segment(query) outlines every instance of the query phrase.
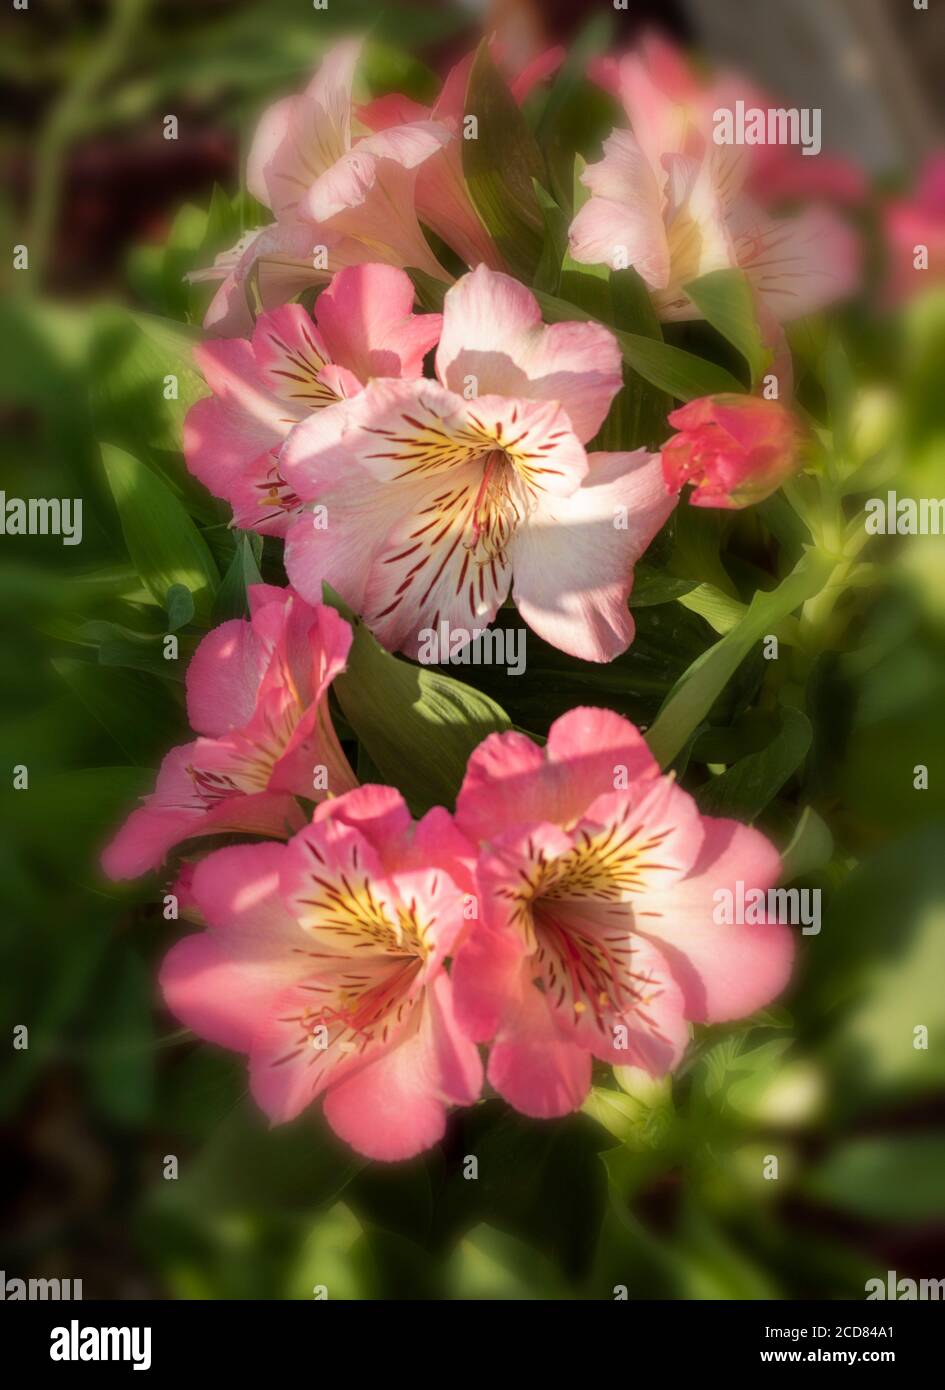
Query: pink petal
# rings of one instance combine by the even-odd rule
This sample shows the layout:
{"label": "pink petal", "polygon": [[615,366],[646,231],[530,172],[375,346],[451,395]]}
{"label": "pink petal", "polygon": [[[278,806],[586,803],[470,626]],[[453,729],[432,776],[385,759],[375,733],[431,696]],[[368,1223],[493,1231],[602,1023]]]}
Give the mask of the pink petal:
{"label": "pink petal", "polygon": [[713,919],[716,891],[726,889],[735,894],[738,880],[748,889],[767,889],[776,883],[780,869],[779,857],[771,844],[758,831],[729,820],[704,818],[705,839],[700,857],[688,878],[674,885],[667,894],[644,894],[639,904],[634,904],[635,930],[652,938],[666,958],[685,995],[687,1017],[694,1020],[716,1022],[748,1015],[777,997],[788,982],[795,947],[789,927],[773,922],[757,925],[718,925]]}
{"label": "pink petal", "polygon": [[351,464],[349,475],[336,492],[321,494],[330,519],[328,526],[316,528],[313,515],[306,513],[288,530],[285,552],[286,569],[293,586],[312,603],[322,598],[323,582],[328,582],[355,611],[363,613],[372,557],[383,541],[391,521],[391,501],[365,470]]}
{"label": "pink petal", "polygon": [[177,1019],[201,1038],[232,1050],[248,1053],[255,1033],[267,1016],[272,993],[259,978],[246,972],[230,958],[217,941],[205,933],[186,937],[171,948],[160,969],[159,982],[167,1006]]}
{"label": "pink petal", "polygon": [[[496,268],[502,268],[502,258],[470,201],[465,182],[459,133],[471,60],[472,54],[450,69],[432,114],[434,119],[445,126],[455,138],[419,166],[415,186],[415,206],[418,217],[455,251],[466,264],[473,266],[483,262]],[[392,126],[419,121],[431,115],[429,110],[403,96],[393,94],[372,101],[358,113],[371,131],[382,131]]]}
{"label": "pink petal", "polygon": [[293,948],[298,946],[302,938],[298,923],[286,911],[279,893],[280,877],[288,848],[282,843],[261,843],[232,846],[211,853],[195,867],[192,891],[199,910],[230,956],[247,964],[257,964],[272,972],[283,972],[283,984],[299,976],[300,966],[289,958]]}
{"label": "pink petal", "polygon": [[450,139],[449,132],[435,122],[426,121],[387,130],[365,138],[316,180],[301,203],[302,214],[374,250],[373,259],[419,268],[441,280],[448,278],[425,242],[414,212],[414,188],[417,166],[437,152]]}
{"label": "pink petal", "polygon": [[494,930],[480,922],[468,934],[454,958],[451,975],[457,1017],[463,1030],[469,1038],[477,1042],[485,1042],[494,1038],[507,1011],[512,1013],[518,1005],[523,987],[523,960],[525,949],[523,939],[511,930]]}
{"label": "pink petal", "polygon": [[226,761],[217,742],[203,739],[170,751],[162,763],[155,791],[140,809],[133,811],[101,856],[103,871],[112,879],[135,878],[159,866],[170,849],[187,838],[230,831],[242,831],[284,838],[302,819],[297,803],[291,797],[266,793],[248,795],[234,794],[220,799],[209,807],[196,791],[189,767]]}
{"label": "pink petal", "polygon": [[638,778],[656,778],[660,771],[640,732],[627,720],[611,711],[586,707],[571,710],[552,724],[544,751],[524,735],[514,732],[490,735],[471,755],[457,801],[457,822],[462,833],[475,842],[487,841],[518,823],[554,822],[561,826],[578,821],[596,798],[614,790],[616,776],[630,784]]}
{"label": "pink petal", "polygon": [[511,277],[480,266],[448,290],[444,304],[443,330],[436,358],[438,379],[459,395],[469,395],[469,382],[473,381],[475,396],[498,395],[536,401],[557,401],[563,406],[580,441],[586,441],[597,432],[622,384],[620,351],[612,334],[599,324],[567,323],[544,326],[540,309],[532,293]]}
{"label": "pink petal", "polygon": [[529,982],[523,984],[520,1003],[505,1024],[490,1052],[487,1073],[489,1082],[499,1094],[521,1113],[538,1118],[555,1118],[580,1108],[590,1088],[591,1074],[591,1055],[560,1031],[548,1006],[547,998]]}
{"label": "pink petal", "polygon": [[186,680],[188,718],[194,730],[209,737],[218,736],[247,723],[254,712],[258,689],[268,664],[270,653],[259,640],[250,623],[239,618],[224,623],[211,631],[201,640],[187,669]]}
{"label": "pink petal", "polygon": [[285,847],[274,843],[234,846],[211,854],[197,866],[193,883],[194,902],[212,930],[180,941],[166,958],[159,978],[169,1008],[199,1036],[239,1051],[249,1051],[255,1033],[265,1025],[274,997],[302,974],[304,957],[298,952],[305,939],[298,925],[285,911],[278,893],[280,866]]}
{"label": "pink petal", "polygon": [[472,1104],[481,1090],[482,1070],[476,1047],[460,1034],[452,1011],[449,982],[442,974],[428,989],[417,1032],[372,1063],[329,1089],[325,1099],[325,1116],[337,1134],[359,1152],[371,1158],[392,1161],[410,1158],[438,1141],[445,1131],[447,1104]]}
{"label": "pink petal", "polygon": [[423,358],[440,336],[441,316],[432,314],[414,315],[414,289],[409,276],[392,266],[370,263],[339,272],[318,299],[316,312],[319,327],[333,360],[353,372],[363,384],[373,377],[417,377],[422,375]]}
{"label": "pink petal", "polygon": [[342,158],[350,148],[350,121],[351,89],[359,48],[357,42],[342,42],[329,51],[305,94],[280,100],[264,113],[253,139],[247,162],[247,186],[254,197],[281,217],[295,213],[302,194],[318,176]]}
{"label": "pink petal", "polygon": [[745,199],[730,223],[739,267],[745,270],[759,295],[780,323],[788,322],[850,296],[860,284],[861,258],[858,238],[846,222],[831,210],[820,207],[810,209],[797,216],[775,220],[753,208]]}
{"label": "pink petal", "polygon": [[314,819],[316,823],[326,819],[336,820],[359,831],[369,842],[388,872],[394,868],[406,851],[413,826],[411,815],[401,793],[394,787],[368,784],[360,787],[339,798],[324,802],[316,809]]}
{"label": "pink petal", "polygon": [[660,203],[660,193],[653,170],[633,136],[627,131],[615,130],[604,143],[604,159],[586,169],[581,180],[592,195],[578,213],[571,225],[569,236],[571,255],[580,262],[611,266],[632,265],[651,289],[663,288],[669,283],[670,256]]}
{"label": "pink petal", "polygon": [[281,403],[282,438],[295,422],[311,411],[335,403],[336,395],[321,382],[321,374],[331,359],[329,350],[307,311],[300,304],[288,304],[259,315],[253,332],[252,345],[259,377]]}
{"label": "pink petal", "polygon": [[641,450],[631,454],[591,454],[590,470],[581,487],[567,498],[545,498],[515,535],[511,555],[514,574],[513,598],[521,615],[533,630],[554,646],[584,660],[610,661],[631,643],[635,627],[626,603],[633,584],[633,567],[676,505],[664,486],[660,458]]}
{"label": "pink petal", "polygon": [[214,397],[195,402],[186,416],[183,431],[183,448],[188,469],[213,495],[229,502],[234,511],[234,524],[274,535],[273,522],[288,515],[281,500],[285,495],[284,485],[280,488],[275,453],[283,437],[255,422],[243,412]]}
{"label": "pink petal", "polygon": [[[286,304],[305,288],[324,283],[335,272],[347,266],[381,258],[372,248],[312,222],[287,217],[244,236],[233,248],[219,256],[213,268],[192,273],[189,278],[194,282],[219,279],[223,281],[204,318],[204,327],[221,336],[250,335],[254,321],[249,299],[249,277],[256,271],[259,294],[264,310]],[[321,269],[322,256],[327,264]]]}

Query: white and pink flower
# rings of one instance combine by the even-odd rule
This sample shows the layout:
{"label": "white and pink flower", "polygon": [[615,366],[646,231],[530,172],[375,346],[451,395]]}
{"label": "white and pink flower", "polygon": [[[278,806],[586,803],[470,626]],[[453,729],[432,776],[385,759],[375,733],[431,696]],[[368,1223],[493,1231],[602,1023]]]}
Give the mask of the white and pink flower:
{"label": "white and pink flower", "polygon": [[195,404],[186,417],[183,435],[185,459],[190,470],[211,492],[231,503],[235,526],[283,537],[302,506],[279,471],[279,451],[290,430],[308,415],[356,394],[371,377],[416,377],[422,374],[424,356],[440,338],[441,316],[413,314],[414,289],[407,274],[384,264],[367,264],[340,271],[318,297],[314,318],[296,303],[260,314],[250,338],[213,339],[198,346],[194,356],[213,394]]}
{"label": "white and pink flower", "polygon": [[[822,199],[822,182],[813,188],[797,168],[811,161],[769,153],[759,162],[746,146],[721,146],[712,140],[711,113],[739,98],[768,104],[739,79],[725,79],[710,85],[700,83],[672,45],[652,38],[637,51],[598,69],[598,76],[620,98],[631,128],[614,130],[604,143],[602,160],[588,166],[581,179],[591,195],[571,224],[570,247],[576,261],[634,267],[647,285],[660,318],[668,321],[696,319],[701,315],[684,286],[711,271],[735,267],[744,270],[766,309],[781,323],[803,316],[853,293],[860,280],[860,245],[850,226]],[[779,185],[783,196],[821,195],[818,202],[793,215],[774,217],[761,200]]]}
{"label": "white and pink flower", "polygon": [[281,472],[296,496],[327,508],[328,526],[317,531],[304,516],[289,531],[285,558],[290,579],[300,593],[316,601],[326,580],[357,610],[385,645],[416,656],[422,630],[445,620],[453,627],[470,629],[490,622],[510,592],[528,626],[559,648],[589,660],[610,660],[631,642],[634,628],[627,606],[633,566],[673,507],[661,484],[658,458],[644,452],[586,454],[585,445],[598,431],[622,382],[620,351],[612,334],[601,325],[586,323],[543,324],[535,296],[514,279],[481,265],[447,292],[434,381],[379,379],[342,404],[307,418],[292,431],[281,452]]}
{"label": "white and pink flower", "polygon": [[191,278],[223,280],[203,323],[221,335],[246,334],[251,327],[250,280],[254,275],[263,309],[279,307],[308,285],[321,283],[337,270],[366,261],[417,267],[443,280],[449,278],[432,253],[418,223],[414,205],[414,185],[418,168],[452,138],[442,124],[425,119],[405,122],[374,133],[360,131],[353,111],[352,88],[361,45],[346,39],[328,52],[304,94],[279,100],[262,115],[248,156],[247,185],[254,197],[274,213],[275,222],[248,234],[211,267]]}
{"label": "white and pink flower", "polygon": [[487,1079],[512,1106],[529,1115],[549,1118],[579,1108],[589,1091],[593,1058],[661,1075],[677,1066],[689,1041],[691,1022],[718,1022],[747,1015],[771,1001],[787,984],[793,952],[790,930],[781,924],[716,925],[716,893],[741,883],[766,890],[777,881],[779,855],[761,833],[730,820],[705,817],[672,778],[661,774],[642,737],[630,722],[603,709],[574,709],[553,723],[544,750],[520,733],[492,734],[472,755],[456,806],[459,831],[482,847],[477,867],[481,921],[458,949],[452,972],[457,1017],[472,1038],[491,1043]]}
{"label": "white and pink flower", "polygon": [[226,848],[210,855],[196,869],[191,890],[207,930],[183,939],[169,953],[161,972],[162,989],[171,1012],[203,1038],[248,1055],[251,1095],[274,1123],[290,1121],[323,1095],[325,1118],[338,1135],[364,1156],[388,1161],[409,1158],[442,1138],[449,1106],[472,1104],[481,1092],[482,1068],[477,1048],[457,1026],[445,960],[464,931],[472,852],[443,810],[435,809],[414,825],[400,794],[390,788],[366,786],[318,807],[313,820],[285,845],[268,843]]}
{"label": "white and pink flower", "polygon": [[134,878],[159,866],[171,848],[193,837],[233,831],[284,838],[305,821],[295,797],[317,800],[329,794],[339,794],[358,785],[331,724],[326,697],[331,680],[344,668],[352,638],[350,628],[331,607],[307,605],[299,596],[266,584],[250,588],[251,620],[229,620],[207,634],[198,647],[187,670],[187,715],[199,738],[166,754],[153,793],[133,812],[103,853],[102,866],[111,879]]}

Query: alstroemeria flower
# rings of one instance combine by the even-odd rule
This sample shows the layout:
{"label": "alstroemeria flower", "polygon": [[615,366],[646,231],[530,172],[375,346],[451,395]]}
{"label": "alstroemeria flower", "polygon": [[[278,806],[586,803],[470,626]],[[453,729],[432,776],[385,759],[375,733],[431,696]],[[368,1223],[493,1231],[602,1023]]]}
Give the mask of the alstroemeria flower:
{"label": "alstroemeria flower", "polygon": [[[927,160],[920,173],[913,198],[896,198],[884,209],[883,224],[889,261],[889,269],[886,296],[890,304],[902,303],[928,287],[945,279],[945,153],[938,153]],[[921,255],[921,248],[925,248],[927,259],[925,268],[919,268],[916,263],[917,255]]]}
{"label": "alstroemeria flower", "polygon": [[742,81],[725,80],[703,89],[671,45],[651,40],[639,54],[630,54],[603,71],[605,83],[618,93],[633,130],[614,130],[604,143],[604,159],[588,167],[581,178],[591,195],[570,226],[571,253],[579,262],[634,266],[647,284],[660,317],[671,322],[701,317],[684,286],[710,271],[737,266],[745,271],[760,297],[780,323],[800,317],[850,294],[859,282],[859,245],[851,228],[828,207],[813,206],[796,215],[774,218],[759,204],[752,182],[752,148],[718,145],[712,139],[712,113],[739,98],[763,104]]}
{"label": "alstroemeria flower", "polygon": [[[359,109],[358,115],[372,131],[382,131],[396,125],[430,119],[443,125],[453,136],[450,142],[419,167],[415,187],[415,203],[418,216],[472,268],[482,263],[494,269],[505,269],[502,256],[475,209],[467,190],[462,161],[463,122],[468,81],[476,55],[473,51],[449,71],[434,106],[427,108],[400,94],[388,94]],[[510,91],[520,104],[536,84],[555,70],[563,56],[563,49],[553,48],[539,54],[521,71],[510,79]]]}
{"label": "alstroemeria flower", "polygon": [[351,629],[333,608],[308,606],[298,595],[266,584],[249,589],[251,620],[229,620],[207,634],[195,652],[186,674],[188,718],[200,738],[172,750],[164,759],[154,792],[134,811],[102,855],[103,870],[113,879],[133,878],[159,866],[171,848],[193,836],[242,831],[284,838],[305,821],[295,796],[316,800],[330,794],[338,795],[357,785],[331,724],[326,697],[331,680],[344,668],[351,642]]}
{"label": "alstroemeria flower", "polygon": [[170,951],[161,973],[162,989],[171,1012],[203,1038],[248,1055],[251,1095],[274,1123],[291,1120],[323,1094],[325,1118],[338,1135],[362,1154],[382,1160],[406,1159],[435,1143],[444,1133],[447,1106],[472,1104],[481,1090],[482,1070],[477,1049],[457,1027],[444,961],[464,930],[471,850],[439,807],[414,825],[399,792],[370,785],[318,806],[313,821],[284,845],[268,843],[223,848],[197,866],[192,891],[208,930],[184,939]]}
{"label": "alstroemeria flower", "polygon": [[304,290],[319,285],[344,268],[383,259],[371,247],[308,221],[288,216],[266,226],[247,231],[235,245],[217,256],[212,266],[193,271],[187,277],[192,283],[221,282],[203,318],[204,328],[220,336],[245,336],[253,332],[254,308],[250,302],[250,281],[254,283],[261,309],[269,310],[286,304]]}
{"label": "alstroemeria flower", "polygon": [[687,482],[695,485],[689,499],[694,506],[736,510],[761,501],[777,489],[800,465],[800,432],[797,418],[780,403],[746,395],[729,394],[698,398],[670,413],[667,420],[678,431],[662,447],[663,476],[668,490],[676,496]]}
{"label": "alstroemeria flower", "polygon": [[248,156],[247,185],[254,197],[275,214],[275,223],[246,236],[211,269],[191,278],[225,277],[204,321],[220,334],[246,333],[250,311],[245,299],[249,275],[258,264],[260,297],[265,308],[276,307],[304,288],[347,266],[370,260],[400,266],[415,266],[441,279],[448,278],[429,248],[414,212],[414,184],[418,168],[452,138],[444,126],[430,120],[410,121],[379,132],[358,135],[352,111],[352,84],[361,45],[347,39],[329,50],[304,94],[279,100],[262,115]]}
{"label": "alstroemeria flower", "polygon": [[602,709],[575,709],[553,723],[544,750],[519,733],[492,735],[473,753],[457,802],[456,821],[461,832],[482,846],[477,870],[480,923],[459,948],[451,971],[458,1019],[473,1039],[492,1042],[487,1079],[515,1108],[531,1116],[552,1117],[580,1107],[590,1087],[592,1058],[661,1075],[677,1065],[688,1043],[690,1021],[716,1022],[748,1015],[774,998],[788,982],[793,946],[790,931],[783,925],[716,925],[717,892],[769,888],[779,876],[779,856],[761,833],[730,820],[705,817],[671,777],[662,776],[641,735],[627,720]]}
{"label": "alstroemeria flower", "polygon": [[189,469],[210,491],[232,503],[235,526],[273,535],[284,535],[301,506],[279,471],[279,450],[290,429],[309,414],[357,393],[370,377],[416,377],[422,373],[423,358],[440,337],[441,316],[413,314],[414,289],[407,274],[391,266],[370,263],[339,272],[317,300],[314,318],[295,303],[260,315],[250,339],[221,339],[200,344],[194,356],[214,395],[195,403],[183,424],[184,455]]}
{"label": "alstroemeria flower", "polygon": [[[658,32],[644,33],[633,51],[592,61],[588,75],[622,103],[638,139],[654,165],[665,152],[698,154],[710,138],[716,111],[733,110],[736,101],[765,110],[781,104],[744,76],[733,72],[701,74],[689,61],[680,48]],[[868,181],[863,170],[848,159],[820,151],[816,157],[806,157],[796,146],[779,144],[732,147],[730,157],[745,162],[745,190],[767,208],[783,203],[816,200],[844,206],[859,206],[867,195]]]}
{"label": "alstroemeria flower", "polygon": [[299,497],[327,507],[327,527],[316,531],[305,516],[289,532],[285,558],[290,579],[302,594],[316,600],[326,580],[362,615],[385,646],[417,656],[422,629],[436,629],[441,621],[470,631],[491,621],[510,590],[528,626],[562,650],[589,660],[609,660],[627,647],[634,633],[627,605],[633,565],[671,511],[655,457],[644,452],[587,455],[583,446],[598,430],[622,381],[620,353],[613,335],[600,325],[568,322],[545,327],[534,295],[512,278],[481,265],[447,292],[436,362],[437,381],[376,380],[354,398],[304,421],[293,430],[281,453],[282,474]]}

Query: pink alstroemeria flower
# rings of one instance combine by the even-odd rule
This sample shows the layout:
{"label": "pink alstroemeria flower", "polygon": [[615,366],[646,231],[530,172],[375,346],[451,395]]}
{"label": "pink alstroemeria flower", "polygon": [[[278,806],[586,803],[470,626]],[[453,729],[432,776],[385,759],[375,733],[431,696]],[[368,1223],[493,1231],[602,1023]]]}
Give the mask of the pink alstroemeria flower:
{"label": "pink alstroemeria flower", "polygon": [[473,1039],[492,1042],[487,1079],[518,1110],[537,1117],[558,1116],[581,1106],[590,1086],[592,1058],[661,1075],[677,1065],[688,1043],[690,1021],[715,1022],[748,1015],[775,997],[788,982],[793,946],[790,930],[783,925],[716,925],[717,891],[770,887],[779,875],[779,856],[761,833],[730,820],[705,817],[671,777],[662,776],[640,733],[622,717],[601,709],[575,709],[553,723],[544,750],[518,732],[489,736],[472,755],[457,802],[456,821],[461,832],[482,846],[477,870],[480,922],[457,951],[452,973],[457,1018]]}
{"label": "pink alstroemeria flower", "polygon": [[344,668],[351,642],[351,629],[333,608],[308,606],[298,595],[266,584],[249,588],[251,620],[229,620],[207,634],[194,653],[186,675],[188,717],[199,738],[170,752],[164,759],[154,792],[132,813],[102,856],[103,869],[113,879],[133,878],[158,867],[172,847],[194,836],[239,831],[285,838],[305,820],[295,796],[317,799],[349,790],[357,784],[332,727],[325,696],[332,679]]}
{"label": "pink alstroemeria flower", "polygon": [[[449,71],[432,110],[400,94],[388,94],[359,109],[358,115],[371,130],[382,131],[395,125],[431,119],[449,129],[453,139],[419,167],[415,190],[417,215],[473,269],[481,262],[494,269],[505,269],[501,253],[482,222],[468,194],[462,163],[463,126],[467,85],[476,56],[475,52],[466,56]],[[563,49],[554,48],[538,54],[510,81],[510,89],[517,102],[522,103],[535,85],[553,72],[563,59]]]}
{"label": "pink alstroemeria flower", "polygon": [[323,1094],[325,1117],[336,1133],[360,1153],[381,1160],[406,1159],[435,1143],[444,1133],[447,1106],[472,1104],[481,1092],[482,1067],[476,1046],[457,1028],[444,961],[463,932],[472,852],[439,807],[414,824],[398,791],[368,785],[317,807],[313,821],[284,845],[265,843],[220,849],[197,865],[192,892],[208,930],[182,939],[165,959],[160,981],[170,1010],[201,1037],[248,1055],[251,1095],[274,1123],[289,1121]]}
{"label": "pink alstroemeria flower", "polygon": [[187,468],[214,494],[231,502],[235,526],[283,537],[301,507],[279,471],[279,451],[290,429],[307,415],[355,394],[372,377],[416,377],[422,374],[424,356],[440,338],[441,315],[413,313],[414,290],[408,275],[392,266],[369,264],[340,271],[318,298],[313,318],[295,303],[260,315],[251,338],[211,340],[195,348],[195,358],[214,395],[197,402],[188,413],[182,431]]}
{"label": "pink alstroemeria flower", "polygon": [[444,126],[430,120],[410,121],[373,134],[358,135],[353,119],[352,87],[361,44],[347,39],[328,51],[305,93],[278,101],[262,115],[248,156],[247,185],[254,197],[275,214],[275,223],[247,235],[212,267],[191,278],[220,278],[224,281],[205,316],[205,327],[226,335],[247,333],[252,319],[246,297],[250,273],[259,265],[259,291],[264,309],[279,306],[307,285],[318,283],[341,268],[368,260],[420,268],[440,279],[448,278],[427,244],[414,212],[414,184],[418,168],[452,138]]}
{"label": "pink alstroemeria flower", "polygon": [[[860,260],[858,239],[843,219],[826,206],[811,206],[796,215],[774,218],[757,202],[758,191],[752,187],[752,148],[714,144],[711,113],[731,106],[737,97],[766,109],[768,102],[740,81],[728,79],[703,89],[673,46],[652,38],[643,48],[598,72],[620,98],[633,130],[615,129],[604,143],[604,159],[587,167],[581,179],[591,195],[570,225],[570,252],[579,262],[634,266],[647,285],[660,318],[669,321],[695,319],[701,314],[684,289],[688,283],[716,269],[743,268],[764,304],[780,323],[802,316],[850,294],[858,285]],[[769,179],[774,155],[765,159]]]}
{"label": "pink alstroemeria flower", "polygon": [[[782,104],[739,73],[729,72],[705,75],[696,70],[679,47],[658,32],[645,33],[633,51],[596,60],[589,65],[589,75],[623,104],[637,137],[654,163],[667,151],[696,154],[711,134],[715,111],[732,108],[739,98],[746,106],[765,110]],[[850,208],[862,204],[868,193],[868,180],[863,170],[850,160],[820,151],[816,157],[805,157],[795,145],[773,144],[742,147],[730,152],[732,157],[746,160],[745,190],[769,210],[778,204],[816,200]]]}
{"label": "pink alstroemeria flower", "polygon": [[481,265],[447,292],[436,362],[437,381],[375,380],[356,397],[301,422],[288,437],[280,457],[283,475],[298,497],[327,507],[328,526],[317,532],[305,516],[289,530],[285,560],[292,584],[314,602],[326,580],[360,613],[386,647],[417,656],[421,632],[447,621],[453,629],[473,630],[491,621],[510,590],[528,626],[553,645],[587,660],[608,661],[628,646],[635,630],[627,606],[634,564],[673,508],[660,479],[658,458],[643,452],[585,454],[584,445],[600,427],[622,382],[620,352],[613,335],[600,325],[568,322],[545,326],[535,297],[516,280]]}
{"label": "pink alstroemeria flower", "polygon": [[801,434],[797,418],[780,403],[746,395],[728,394],[695,399],[669,414],[668,421],[678,431],[661,448],[665,486],[675,497],[686,483],[695,485],[689,499],[694,506],[736,510],[764,500],[799,468]]}
{"label": "pink alstroemeria flower", "polygon": [[[889,303],[898,304],[906,301],[928,287],[945,279],[945,151],[929,157],[921,170],[914,197],[894,199],[884,210],[883,221],[889,266],[886,296]],[[921,256],[921,248],[925,248],[928,260],[924,269],[916,265],[917,255]]]}

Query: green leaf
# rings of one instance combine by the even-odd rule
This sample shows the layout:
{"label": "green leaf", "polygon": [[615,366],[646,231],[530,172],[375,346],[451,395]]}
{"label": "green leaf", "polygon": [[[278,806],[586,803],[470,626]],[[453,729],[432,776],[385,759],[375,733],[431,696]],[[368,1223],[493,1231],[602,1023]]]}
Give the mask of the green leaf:
{"label": "green leaf", "polygon": [[146,466],[124,451],[109,445],[103,445],[102,454],[106,475],[118,512],[128,552],[142,581],[157,602],[166,607],[169,592],[176,586],[185,586],[192,594],[196,613],[207,620],[218,583],[218,575],[210,553],[198,530],[181,504],[162,481]]}
{"label": "green leaf", "polygon": [[195,608],[193,596],[188,588],[181,584],[173,584],[167,593],[166,602],[168,632],[176,632],[193,620]]}
{"label": "green leaf", "polygon": [[733,268],[714,271],[687,284],[684,289],[707,321],[742,354],[749,366],[752,386],[756,384],[769,364],[772,354],[763,344],[751,285],[743,271]]}
{"label": "green leaf", "polygon": [[482,1222],[463,1235],[451,1254],[447,1275],[450,1298],[458,1300],[501,1300],[505,1301],[538,1300],[567,1297],[567,1289],[558,1266],[524,1241]]}
{"label": "green leaf", "polygon": [[774,626],[822,588],[833,569],[833,562],[817,551],[808,551],[788,577],[773,591],[756,593],[744,617],[726,635],[694,661],[672,689],[647,734],[647,742],[662,767],[671,763],[709,711],[728,681],[751,650]]}
{"label": "green leaf", "polygon": [[177,454],[181,446],[181,433],[185,415],[195,401],[207,395],[207,386],[193,363],[193,350],[200,337],[198,330],[170,320],[109,305],[97,310],[95,339],[91,355],[92,404],[101,437],[134,450],[155,449]]}
{"label": "green leaf", "polygon": [[568,218],[565,212],[537,179],[533,179],[533,186],[544,224],[545,238],[534,281],[535,287],[554,294],[558,292],[562,265],[567,254],[568,238]]}
{"label": "green leaf", "polygon": [[[60,858],[91,854],[101,847],[107,834],[113,831],[136,798],[153,789],[153,773],[140,767],[115,766],[82,769],[52,774],[31,772],[29,792],[12,790],[0,794],[0,810],[4,823],[17,836],[27,837],[45,853]],[[63,835],[63,826],[68,826],[68,838]]]}
{"label": "green leaf", "polygon": [[413,282],[418,303],[423,311],[427,312],[442,313],[446,293],[450,287],[421,269],[414,267],[407,267],[407,272]]}
{"label": "green leaf", "polygon": [[101,619],[85,623],[78,632],[81,640],[97,648],[99,664],[106,667],[124,667],[176,681],[183,681],[186,667],[198,642],[196,634],[179,638],[177,659],[169,659],[165,654],[164,639],[159,635],[142,633]]}
{"label": "green leaf", "polygon": [[629,601],[630,608],[638,608],[655,606],[675,601],[698,587],[695,580],[678,578],[651,568],[644,564],[638,564],[634,572],[634,582]]}
{"label": "green leaf", "polygon": [[834,841],[831,831],[820,815],[811,806],[806,806],[802,812],[789,843],[782,853],[782,882],[790,883],[793,879],[808,875],[824,867],[833,855]]}
{"label": "green leaf", "polygon": [[697,800],[702,811],[708,815],[729,816],[746,821],[753,821],[776,795],[804,760],[812,741],[812,728],[808,717],[798,709],[787,707],[782,710],[781,730],[767,747],[740,760],[698,791]]}
{"label": "green leaf", "polygon": [[168,687],[160,685],[136,671],[105,670],[103,666],[86,661],[58,658],[53,663],[55,669],[82,703],[111,735],[116,745],[132,763],[150,766],[183,731],[185,724],[181,703],[168,697]]}
{"label": "green leaf", "polygon": [[382,775],[401,790],[416,815],[435,805],[451,805],[460,786],[470,753],[488,734],[510,728],[510,718],[498,704],[479,691],[441,673],[413,665],[386,652],[347,605],[325,585],[325,598],[354,626],[354,639],[345,672],[334,680],[332,687],[343,713]]}
{"label": "green leaf", "polygon": [[213,623],[219,623],[231,618],[248,616],[249,608],[247,593],[248,588],[263,581],[258,565],[262,554],[262,542],[260,537],[246,533],[237,533],[238,541],[232,560],[224,576],[217,593],[213,611]]}
{"label": "green leaf", "polygon": [[470,199],[513,274],[530,284],[541,254],[543,221],[532,180],[541,180],[544,173],[540,153],[515,100],[495,66],[485,42],[479,48],[469,76],[464,113],[477,119],[477,138],[461,139],[463,168]]}

